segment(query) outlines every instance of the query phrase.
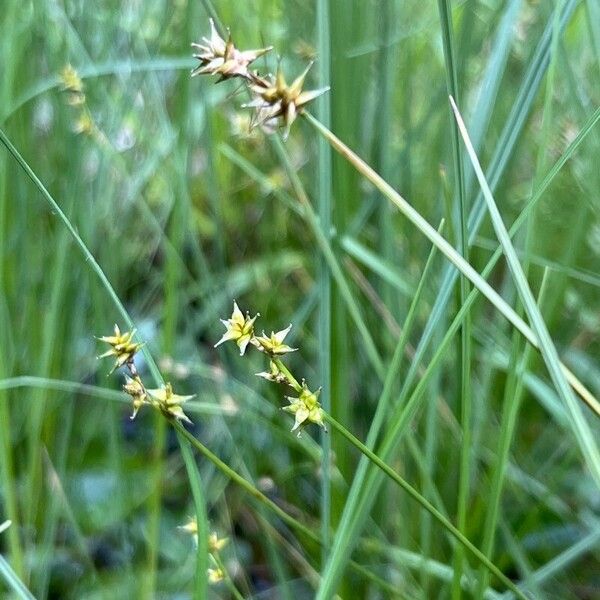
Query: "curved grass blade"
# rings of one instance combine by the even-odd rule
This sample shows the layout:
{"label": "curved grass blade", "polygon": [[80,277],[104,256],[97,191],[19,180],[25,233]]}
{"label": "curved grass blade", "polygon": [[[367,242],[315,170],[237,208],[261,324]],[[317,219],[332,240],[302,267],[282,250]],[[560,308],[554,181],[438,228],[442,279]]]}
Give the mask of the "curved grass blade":
{"label": "curved grass blade", "polygon": [[[86,262],[99,279],[129,329],[134,329],[133,322],[131,318],[102,269],[63,211],[18,151],[10,141],[2,129],[0,129],[0,139],[12,156],[41,193],[53,212],[58,215],[61,221],[73,238],[85,258]],[[206,515],[205,507],[198,504],[203,500],[195,494],[195,490],[201,485],[197,468],[193,469],[187,472],[192,491],[199,530],[208,530],[208,524],[199,522]],[[143,346],[141,350],[145,358],[157,386],[164,386],[164,380],[147,346]],[[180,433],[177,438],[181,447],[185,443]],[[190,466],[186,462],[186,469]]]}
{"label": "curved grass blade", "polygon": [[35,598],[16,574],[13,570],[10,565],[2,555],[0,555],[0,574],[6,583],[9,589],[11,589],[20,600],[35,600]]}
{"label": "curved grass blade", "polygon": [[488,207],[494,229],[501,245],[518,291],[535,333],[537,346],[541,353],[555,387],[570,413],[574,433],[589,469],[600,488],[600,454],[591,430],[576,399],[544,320],[530,288],[515,251],[480,164],[459,111],[452,97],[449,98],[468,154],[474,169]]}
{"label": "curved grass blade", "polygon": [[[359,532],[372,505],[372,500],[377,494],[377,490],[383,479],[379,474],[368,470],[369,463],[364,459],[358,470],[353,482],[334,544],[334,552],[324,576],[322,588],[333,587],[343,568],[350,548],[354,546]],[[417,409],[430,379],[437,367],[464,317],[479,295],[479,290],[475,287],[447,330],[417,387],[408,401],[404,410],[392,415],[382,447],[391,453],[399,441],[398,438]],[[600,120],[600,108],[598,108],[584,125],[575,139],[550,170],[521,213],[512,226],[510,232],[513,237],[519,230],[550,184],[579,146]],[[413,381],[409,377],[411,370],[416,374],[426,346],[420,343],[398,400],[399,406],[404,404]],[[502,249],[498,247],[482,272],[483,279],[489,277],[502,253]],[[427,324],[433,327],[436,321],[435,314],[436,308],[440,310],[446,305],[438,301],[444,293],[443,286]],[[375,438],[383,420],[373,422],[367,440]],[[385,459],[387,455],[380,451],[379,455]],[[588,403],[596,400],[590,395]],[[588,391],[584,388],[577,393]],[[427,327],[422,335],[426,335]],[[576,381],[570,380],[574,386]]]}

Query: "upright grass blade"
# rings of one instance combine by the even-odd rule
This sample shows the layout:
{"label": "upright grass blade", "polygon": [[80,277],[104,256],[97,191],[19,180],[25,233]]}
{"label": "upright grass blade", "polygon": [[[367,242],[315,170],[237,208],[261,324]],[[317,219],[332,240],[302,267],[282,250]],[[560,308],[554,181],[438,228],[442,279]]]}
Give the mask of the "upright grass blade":
{"label": "upright grass blade", "polygon": [[451,96],[450,101],[457,120],[462,137],[485,198],[495,231],[505,255],[516,286],[537,338],[536,343],[543,357],[554,385],[569,411],[573,425],[573,432],[581,449],[587,466],[600,487],[600,455],[594,437],[568,382],[566,374],[544,320],[526,279],[504,223],[495,202],[461,116]]}
{"label": "upright grass blade", "polygon": [[353,294],[327,236],[320,225],[319,221],[295,169],[287,154],[279,137],[273,135],[273,142],[276,153],[283,164],[289,177],[296,195],[304,208],[306,219],[331,271],[333,277],[339,289],[340,294],[348,309],[349,314],[357,329],[369,360],[379,377],[383,379],[384,373],[383,363],[371,334],[362,316],[360,307]]}
{"label": "upright grass blade", "polygon": [[[462,442],[460,456],[460,465],[457,506],[457,527],[463,534],[466,528],[471,475],[470,470],[472,447],[471,367],[471,322],[467,313],[461,329],[461,353],[460,396],[459,400],[462,429]],[[459,225],[455,228],[459,233],[458,239],[460,252],[467,262],[469,261],[469,248],[467,224],[468,212],[465,195],[464,169],[458,130],[454,121],[451,120],[451,132],[454,174],[454,196],[458,203]],[[458,95],[458,79],[455,58],[454,39],[451,9],[449,0],[438,0],[438,9],[440,16],[445,61],[447,89],[450,95]],[[456,548],[454,567],[454,578],[452,588],[452,599],[457,600],[462,596],[461,580],[463,564],[463,555],[462,548]],[[469,281],[464,275],[460,280],[460,305],[464,304],[469,292]]]}
{"label": "upright grass blade", "polygon": [[[504,393],[503,409],[498,444],[494,462],[489,496],[487,500],[487,508],[481,551],[489,558],[491,557],[497,527],[502,489],[507,468],[510,448],[517,422],[522,396],[524,379],[523,374],[527,368],[531,352],[531,346],[526,346],[523,352],[523,340],[514,332],[509,364],[517,365],[509,371]],[[487,573],[481,572],[477,594],[477,598],[482,598],[487,585]],[[538,297],[538,305],[542,306],[548,279],[548,272],[546,269]]]}
{"label": "upright grass blade", "polygon": [[[320,593],[322,598],[329,598],[344,567],[350,550],[354,546],[359,531],[366,518],[382,479],[378,474],[371,471],[367,480],[367,463],[363,462],[364,471],[359,469],[354,479],[334,544],[331,557],[323,576],[323,581]],[[430,379],[470,307],[479,295],[479,290],[475,287],[448,329],[427,369],[403,410],[397,413],[392,419],[382,446],[387,452],[391,452],[399,442],[398,436],[404,429],[417,408]],[[600,108],[598,108],[585,124],[575,139],[554,165],[533,195],[511,228],[511,235],[515,235],[539,201],[550,184],[575,151],[600,120]],[[502,254],[502,249],[498,248],[488,262],[482,274],[484,278],[488,277]],[[405,382],[399,400],[399,405],[403,405],[409,393],[409,382]],[[587,401],[592,403],[596,400],[590,395]],[[413,364],[410,369],[417,373],[417,367]],[[579,388],[578,393],[587,392],[584,388]],[[419,348],[413,361],[419,357]],[[380,456],[385,459],[387,455],[380,452]],[[428,323],[432,323],[433,312]],[[438,308],[443,304],[435,303]],[[369,436],[373,430],[372,426]]]}
{"label": "upright grass blade", "polygon": [[0,575],[4,580],[9,589],[21,600],[35,600],[35,598],[2,555],[0,555]]}
{"label": "upright grass blade", "polygon": [[[26,600],[36,600],[14,570],[2,555],[0,555],[0,574],[4,580],[8,588],[14,592],[19,599]],[[11,521],[7,520],[0,524],[0,533],[2,533],[11,526]]]}
{"label": "upright grass blade", "polygon": [[361,452],[426,510],[432,515],[434,519],[456,539],[463,547],[467,549],[509,589],[516,594],[523,600],[527,600],[527,596],[505,575],[488,559],[453,525],[430,503],[382,460],[344,427],[329,415],[325,413],[325,420]]}
{"label": "upright grass blade", "polygon": [[[402,333],[398,341],[393,357],[387,370],[383,390],[377,402],[377,408],[366,441],[366,447],[374,449],[380,431],[384,423],[393,395],[396,381],[407,344],[414,327],[418,309],[422,301],[426,283],[429,279],[436,254],[437,248],[433,246],[428,257],[404,323],[402,329]],[[326,575],[340,566],[341,561],[346,559],[349,543],[346,537],[354,514],[347,507],[355,507],[359,501],[362,491],[361,486],[355,483],[364,481],[369,463],[365,456],[361,461],[346,501],[346,506],[341,519],[330,558],[325,570]],[[319,591],[319,598],[328,598],[332,593],[325,581]],[[442,232],[443,222],[439,225],[439,231]],[[341,557],[344,552],[343,559],[336,557]]]}
{"label": "upright grass blade", "polygon": [[[450,262],[454,264],[516,329],[535,347],[540,349],[538,338],[532,330],[516,313],[508,304],[473,268],[409,203],[374,171],[367,164],[310,114],[304,113],[305,118],[314,126],[316,130],[328,140],[334,148],[401,210],[404,215],[433,243],[437,246]],[[580,390],[583,386],[567,368],[561,364],[561,368],[569,381],[575,388]],[[600,416],[600,404],[595,400],[590,402],[590,394],[583,394],[581,399]]]}
{"label": "upright grass blade", "polygon": [[507,4],[503,17],[498,26],[496,35],[491,46],[491,54],[488,61],[485,75],[481,83],[472,118],[472,137],[475,148],[479,148],[489,125],[490,120],[497,98],[503,76],[511,49],[511,45],[517,28],[517,20],[523,0],[510,0]]}
{"label": "upright grass blade", "polygon": [[[489,168],[488,179],[492,185],[492,190],[497,185],[507,165],[532,106],[548,64],[553,23],[551,18],[532,56],[511,110],[500,135]],[[405,378],[405,387],[412,386],[417,375],[417,365],[421,363],[439,322],[443,317],[458,274],[452,266],[448,266],[445,270],[437,298],[416,350],[415,358]],[[478,196],[470,212],[469,221],[470,242],[475,239],[485,213],[485,205],[482,197]],[[500,63],[490,65],[489,76],[485,79],[488,90],[492,91],[498,87],[503,70]],[[580,0],[570,0],[560,15],[560,29],[562,32]],[[479,114],[493,98],[494,94],[486,95],[482,93],[474,110],[475,115]],[[481,120],[480,129],[476,131],[476,142],[480,142],[484,137],[491,113],[488,111],[488,118]],[[466,188],[470,187],[471,171],[466,174]],[[552,175],[547,182],[552,181]]]}
{"label": "upright grass blade", "polygon": [[[320,398],[323,406],[327,412],[333,410],[330,394],[332,379],[332,304],[331,273],[324,255],[319,251],[318,262],[318,279],[319,299],[318,320],[320,364],[319,381],[323,387]],[[332,171],[331,150],[325,140],[319,140],[317,150],[318,177],[317,182],[318,214],[321,227],[326,237],[330,237],[332,218]],[[317,50],[319,59],[317,63],[318,88],[330,87],[330,17],[329,0],[318,0],[316,10]],[[329,537],[331,522],[331,437],[321,432],[322,459],[321,464],[321,536],[325,550],[322,558],[323,564],[327,557],[327,549],[331,543]],[[329,126],[331,122],[330,96],[326,94],[317,99],[316,109],[321,121]]]}

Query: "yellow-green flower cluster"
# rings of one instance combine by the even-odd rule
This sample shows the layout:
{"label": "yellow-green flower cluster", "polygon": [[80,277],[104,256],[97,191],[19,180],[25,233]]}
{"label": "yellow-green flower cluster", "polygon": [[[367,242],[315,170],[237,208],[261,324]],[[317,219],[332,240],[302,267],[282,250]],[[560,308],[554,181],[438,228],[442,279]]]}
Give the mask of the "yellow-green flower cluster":
{"label": "yellow-green flower cluster", "polygon": [[278,67],[276,76],[269,75],[264,77],[249,68],[256,59],[270,51],[272,47],[257,50],[241,51],[236,48],[229,32],[227,40],[220,36],[212,19],[210,19],[211,37],[204,37],[201,43],[191,45],[200,52],[193,56],[201,62],[192,72],[192,76],[201,74],[220,75],[219,81],[236,77],[245,80],[252,99],[245,106],[256,110],[254,123],[263,126],[268,130],[275,130],[281,123],[285,128],[284,136],[288,135],[290,127],[307,104],[330,89],[324,88],[312,91],[303,91],[304,81],[312,63],[306,69],[291,85],[287,84],[280,63]]}
{"label": "yellow-green flower cluster", "polygon": [[240,355],[244,355],[246,349],[248,344],[254,337],[254,323],[259,314],[257,314],[251,319],[248,312],[245,317],[234,300],[234,307],[232,315],[229,319],[220,321],[226,326],[226,331],[221,338],[215,345],[216,347],[225,342],[231,340],[235,341],[240,350]]}
{"label": "yellow-green flower cluster", "polygon": [[97,358],[102,358],[114,356],[116,360],[111,372],[121,367],[126,367],[125,382],[122,390],[132,398],[133,412],[131,419],[135,418],[143,404],[150,404],[162,412],[165,416],[192,423],[183,410],[182,405],[194,396],[181,396],[173,392],[171,384],[167,383],[159,389],[147,389],[142,380],[135,365],[134,357],[144,344],[133,341],[135,330],[122,333],[116,324],[113,336],[102,336],[97,339],[110,345],[110,349]]}
{"label": "yellow-green flower cluster", "polygon": [[290,401],[290,405],[282,408],[282,410],[292,413],[295,418],[295,422],[292,431],[299,430],[308,422],[314,423],[326,429],[323,417],[323,411],[318,400],[321,391],[321,387],[313,393],[309,390],[304,380],[299,393],[299,397],[285,397]]}
{"label": "yellow-green flower cluster", "polygon": [[240,309],[236,301],[234,301],[232,316],[228,319],[221,319],[221,323],[225,326],[226,330],[222,337],[215,345],[216,347],[227,341],[234,341],[240,349],[240,355],[244,355],[249,344],[273,358],[297,350],[284,343],[285,338],[291,329],[291,324],[285,329],[278,332],[273,332],[268,337],[265,332],[260,336],[255,336],[254,324],[260,313],[251,318],[248,311],[245,316]]}
{"label": "yellow-green flower cluster", "polygon": [[278,332],[272,332],[268,337],[263,330],[263,335],[257,336],[254,332],[254,324],[258,314],[251,319],[248,312],[245,317],[234,300],[233,313],[229,319],[220,321],[226,326],[226,332],[215,346],[227,341],[235,341],[243,355],[249,344],[269,357],[269,370],[256,374],[260,377],[272,382],[291,386],[297,393],[298,397],[286,397],[290,402],[289,406],[283,407],[284,411],[292,413],[296,419],[292,431],[298,430],[298,435],[308,423],[314,423],[326,429],[323,410],[318,400],[321,390],[311,391],[303,379],[301,385],[281,360],[282,355],[298,350],[286,344],[284,340],[291,330],[292,325]]}
{"label": "yellow-green flower cluster", "polygon": [[215,74],[220,75],[219,81],[234,77],[240,77],[251,80],[253,76],[248,68],[251,63],[261,56],[270,51],[272,47],[255,50],[241,51],[236,48],[228,31],[228,40],[223,39],[216,30],[213,19],[209,19],[211,30],[210,38],[203,37],[202,43],[192,43],[192,47],[198,50],[199,54],[194,54],[194,58],[198,59],[201,63],[192,71],[191,76],[206,74]]}
{"label": "yellow-green flower cluster", "polygon": [[191,395],[183,396],[173,393],[172,387],[170,383],[166,383],[166,385],[159,389],[153,389],[147,390],[148,394],[152,400],[153,404],[163,412],[166,416],[178,419],[191,423],[191,421],[184,412],[181,405],[195,396]]}
{"label": "yellow-green flower cluster", "polygon": [[68,63],[60,72],[61,88],[67,95],[67,103],[75,109],[76,113],[73,124],[73,129],[74,133],[88,135],[103,143],[105,139],[96,125],[86,103],[86,97],[82,80],[75,68]]}
{"label": "yellow-green flower cluster", "polygon": [[[220,557],[220,552],[228,542],[228,538],[219,538],[216,532],[212,532],[208,538],[208,551],[212,566],[208,568],[207,574],[209,583],[214,584],[218,583],[225,578],[225,571],[223,563]],[[178,528],[192,535],[196,546],[198,543],[198,526],[195,518],[190,518],[188,523]]]}
{"label": "yellow-green flower cluster", "polygon": [[292,84],[288,86],[280,64],[275,77],[261,78],[256,78],[250,86],[253,97],[253,100],[244,106],[256,109],[256,120],[258,124],[270,126],[276,124],[278,120],[282,121],[285,129],[284,136],[289,135],[289,130],[296,118],[302,111],[305,105],[330,89],[325,88],[309,91],[303,91],[304,81],[312,64],[312,62],[299,77],[295,79]]}
{"label": "yellow-green flower cluster", "polygon": [[129,332],[121,333],[119,327],[115,323],[114,330],[114,335],[110,336],[103,336],[97,339],[110,345],[110,349],[98,358],[103,358],[115,355],[116,361],[111,373],[126,364],[133,361],[133,358],[143,345],[132,341],[135,334],[135,329]]}

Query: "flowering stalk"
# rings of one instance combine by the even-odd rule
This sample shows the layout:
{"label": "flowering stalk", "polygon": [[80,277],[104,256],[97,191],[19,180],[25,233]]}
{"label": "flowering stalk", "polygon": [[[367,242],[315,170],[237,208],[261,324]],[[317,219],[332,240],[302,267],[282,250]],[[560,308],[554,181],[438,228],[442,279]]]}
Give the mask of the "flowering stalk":
{"label": "flowering stalk", "polygon": [[[228,477],[256,500],[265,506],[274,513],[285,523],[293,529],[304,535],[308,540],[322,547],[322,542],[318,535],[306,526],[286,512],[231,468],[214,454],[196,438],[177,420],[171,420],[171,424],[178,433]],[[389,585],[355,561],[350,559],[349,564],[356,572],[375,583],[383,589],[387,589]]]}
{"label": "flowering stalk", "polygon": [[[305,381],[299,382],[276,352],[283,346],[283,339],[292,326],[269,337],[261,336],[252,336],[248,343],[270,357],[270,370],[257,375],[273,382],[288,385],[299,394],[298,398],[289,398],[292,405],[283,408],[295,414],[296,422],[292,430],[299,428],[307,422],[317,423],[325,428],[325,422],[329,423],[333,429],[342,435],[348,442],[354,446],[427,511],[465,548],[483,565],[517,596],[523,600],[527,598],[515,584],[455,527],[452,523],[412,486],[333,417],[322,409],[318,401],[319,390],[313,393],[307,387]],[[236,342],[236,336],[248,335],[248,331],[238,328],[233,336],[233,319],[222,320],[228,330],[223,337]],[[236,302],[234,303],[234,313],[240,312]],[[295,350],[286,346],[287,350],[280,355]],[[270,340],[278,342],[273,346]],[[270,342],[265,345],[265,339]]]}
{"label": "flowering stalk", "polygon": [[320,544],[319,538],[313,531],[296,519],[287,513],[254,486],[225,463],[213,453],[194,436],[177,420],[171,419],[170,422],[176,431],[189,441],[192,446],[208,459],[231,480],[243,489],[256,500],[267,507],[274,513],[284,522],[292,528],[303,534],[306,538],[315,543]]}
{"label": "flowering stalk", "polygon": [[269,337],[264,331],[262,335],[257,336],[254,332],[254,323],[259,314],[252,319],[247,312],[245,317],[234,300],[232,317],[221,321],[227,330],[216,344],[215,347],[226,341],[235,341],[239,348],[242,356],[249,344],[270,358],[269,371],[259,373],[256,375],[277,384],[287,384],[298,393],[297,397],[286,397],[289,401],[289,405],[282,408],[284,411],[292,413],[296,419],[291,431],[297,430],[299,436],[305,426],[309,423],[314,423],[326,429],[323,419],[323,412],[318,399],[321,389],[311,392],[304,379],[300,384],[282,361],[281,356],[297,350],[284,343],[285,338],[291,329],[291,324],[286,328],[277,332],[272,332]]}

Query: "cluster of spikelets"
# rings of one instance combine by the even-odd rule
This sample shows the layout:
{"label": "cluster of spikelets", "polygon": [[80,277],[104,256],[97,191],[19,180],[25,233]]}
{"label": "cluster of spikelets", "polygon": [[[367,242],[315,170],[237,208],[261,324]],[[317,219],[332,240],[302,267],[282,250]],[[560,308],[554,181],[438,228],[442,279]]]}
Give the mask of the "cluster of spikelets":
{"label": "cluster of spikelets", "polygon": [[110,349],[98,358],[114,357],[116,361],[110,373],[122,367],[126,368],[125,383],[122,389],[132,398],[133,406],[133,413],[131,417],[133,420],[142,406],[148,404],[158,409],[166,416],[192,423],[183,410],[182,405],[194,396],[182,396],[174,393],[171,384],[167,383],[159,389],[148,389],[144,384],[136,368],[134,358],[144,343],[134,342],[135,330],[122,333],[116,324],[114,330],[114,335],[100,337],[99,340],[109,345]]}
{"label": "cluster of spikelets", "polygon": [[[208,536],[208,553],[212,566],[208,568],[207,574],[209,583],[214,584],[218,583],[224,580],[226,575],[226,571],[220,553],[228,542],[228,538],[219,538],[215,531]],[[180,529],[192,535],[196,546],[198,543],[198,526],[195,518],[190,518],[186,525],[181,526]]]}
{"label": "cluster of spikelets", "polygon": [[252,99],[243,106],[255,109],[254,122],[270,131],[275,130],[280,124],[284,125],[284,136],[288,135],[290,127],[308,103],[327,91],[329,87],[307,92],[303,90],[304,82],[311,65],[289,85],[279,63],[276,75],[261,76],[257,71],[251,69],[250,65],[260,57],[270,51],[273,47],[243,51],[237,49],[228,30],[227,40],[223,39],[219,34],[212,19],[210,19],[211,34],[208,38],[203,38],[201,43],[191,44],[198,52],[193,56],[201,62],[192,72],[192,76],[199,75],[219,75],[219,81],[235,78],[243,80],[246,84]]}
{"label": "cluster of spikelets", "polygon": [[[219,35],[211,18],[211,33],[209,38],[203,38],[202,43],[192,45],[199,52],[193,56],[201,62],[192,72],[192,76],[206,74],[219,76],[219,81],[235,78],[244,80],[252,99],[244,106],[255,110],[254,123],[271,132],[282,125],[286,137],[292,124],[308,103],[328,90],[303,91],[304,82],[311,65],[289,86],[279,63],[276,75],[261,76],[249,66],[273,48],[242,51],[235,46],[229,33],[227,41]],[[281,360],[282,355],[296,351],[284,341],[291,327],[266,335],[255,335],[254,326],[258,314],[251,318],[249,314],[244,315],[235,301],[231,318],[222,321],[227,330],[215,347],[227,341],[235,341],[242,356],[250,345],[269,358],[269,370],[256,374],[271,382],[289,386],[296,392],[297,396],[285,396],[290,404],[281,409],[294,415],[295,420],[292,430],[300,432],[309,423],[314,423],[325,429],[324,414],[318,399],[322,389],[311,391],[304,380],[299,382]],[[114,335],[97,338],[111,347],[98,358],[114,357],[115,362],[111,372],[123,368],[125,380],[123,390],[131,397],[133,405],[132,420],[136,417],[141,407],[147,404],[159,410],[168,418],[192,423],[183,410],[183,404],[194,396],[182,396],[174,393],[171,384],[167,383],[159,389],[150,389],[145,386],[135,364],[135,357],[144,344],[134,340],[135,330],[123,332],[115,324]],[[85,96],[81,79],[72,67],[67,66],[61,74],[63,89],[68,95],[69,104],[79,109],[80,113],[76,128],[79,133],[93,134],[96,129],[85,103]],[[208,539],[209,554],[212,566],[208,570],[208,581],[213,584],[222,581],[227,576],[219,553],[228,541],[212,533]],[[198,542],[198,527],[195,518],[180,528],[191,534]]]}
{"label": "cluster of spikelets", "polygon": [[105,143],[106,140],[103,134],[97,126],[87,105],[85,92],[83,82],[77,71],[68,63],[62,70],[60,74],[61,86],[62,91],[66,94],[67,103],[72,107],[75,112],[75,117],[73,127],[74,133],[90,136],[100,143]]}
{"label": "cluster of spikelets", "polygon": [[314,423],[326,429],[324,419],[324,414],[318,399],[320,394],[320,388],[313,392],[308,387],[305,381],[299,382],[281,360],[281,356],[297,350],[287,345],[284,341],[292,326],[290,325],[283,330],[266,335],[264,331],[262,335],[255,335],[254,325],[259,313],[251,318],[249,313],[243,314],[234,300],[232,316],[228,319],[221,321],[226,329],[222,337],[217,343],[215,347],[227,341],[232,341],[236,343],[240,351],[240,355],[244,355],[249,345],[255,348],[269,358],[269,370],[256,375],[274,383],[291,386],[298,395],[293,397],[285,396],[290,403],[282,409],[291,413],[295,416],[295,421],[292,431],[297,430],[299,436],[304,426],[310,423]]}

